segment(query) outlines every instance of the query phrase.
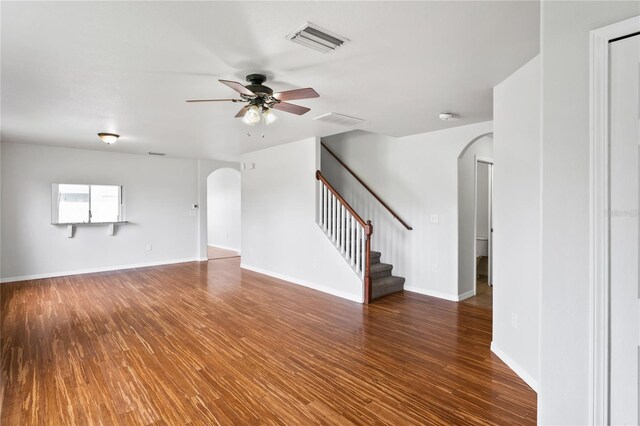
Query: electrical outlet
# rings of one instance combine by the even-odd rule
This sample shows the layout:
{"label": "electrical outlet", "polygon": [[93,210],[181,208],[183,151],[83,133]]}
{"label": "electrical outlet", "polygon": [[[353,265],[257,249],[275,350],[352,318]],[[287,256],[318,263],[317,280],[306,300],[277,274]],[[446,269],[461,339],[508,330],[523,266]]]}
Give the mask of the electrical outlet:
{"label": "electrical outlet", "polygon": [[517,328],[517,314],[513,313],[511,315],[511,324],[514,329]]}
{"label": "electrical outlet", "polygon": [[433,264],[432,267],[432,272],[436,272],[437,274],[438,270],[438,266],[437,264]]}
{"label": "electrical outlet", "polygon": [[147,244],[146,247],[146,251],[152,251],[152,244]]}
{"label": "electrical outlet", "polygon": [[315,268],[319,267],[318,266],[318,260],[316,259],[314,259],[313,266]]}
{"label": "electrical outlet", "polygon": [[438,223],[439,221],[439,216],[437,214],[434,214],[430,215],[430,222],[433,223]]}

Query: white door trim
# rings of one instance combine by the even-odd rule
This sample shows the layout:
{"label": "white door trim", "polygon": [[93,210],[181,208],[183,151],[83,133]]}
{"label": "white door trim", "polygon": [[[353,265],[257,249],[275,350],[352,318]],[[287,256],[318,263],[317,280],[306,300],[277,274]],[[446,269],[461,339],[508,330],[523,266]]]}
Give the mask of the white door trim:
{"label": "white door trim", "polygon": [[610,339],[608,328],[610,323],[609,300],[609,266],[608,251],[609,229],[608,220],[609,204],[608,153],[609,134],[609,42],[618,38],[640,32],[640,16],[623,21],[590,32],[590,282],[589,385],[589,416],[590,424],[605,425],[609,423],[609,353]]}

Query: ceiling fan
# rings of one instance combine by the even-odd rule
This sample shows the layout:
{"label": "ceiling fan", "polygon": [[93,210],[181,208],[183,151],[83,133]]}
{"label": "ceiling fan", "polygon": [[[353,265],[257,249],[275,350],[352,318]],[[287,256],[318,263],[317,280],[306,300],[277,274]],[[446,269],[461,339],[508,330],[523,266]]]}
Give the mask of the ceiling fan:
{"label": "ceiling fan", "polygon": [[239,102],[248,103],[234,116],[238,118],[242,117],[243,122],[250,125],[255,125],[264,119],[265,123],[269,124],[276,120],[277,116],[271,110],[275,109],[298,115],[302,115],[311,110],[305,107],[289,103],[284,101],[315,98],[320,96],[313,88],[305,88],[273,93],[273,90],[263,84],[266,80],[266,76],[261,74],[250,74],[245,77],[249,84],[243,85],[238,82],[226,80],[218,80],[223,84],[231,88],[240,94],[240,98],[226,99],[201,99],[187,100],[188,103],[203,102]]}

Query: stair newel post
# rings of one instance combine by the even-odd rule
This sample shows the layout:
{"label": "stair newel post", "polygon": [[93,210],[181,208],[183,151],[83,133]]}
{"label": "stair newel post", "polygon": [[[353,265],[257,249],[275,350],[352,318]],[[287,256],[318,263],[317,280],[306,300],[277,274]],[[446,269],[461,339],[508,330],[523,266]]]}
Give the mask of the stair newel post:
{"label": "stair newel post", "polygon": [[365,235],[365,249],[364,258],[365,262],[364,283],[364,303],[368,304],[371,302],[372,290],[371,266],[371,262],[370,258],[371,254],[371,236],[373,232],[373,227],[370,220],[368,220],[366,226],[364,227]]}

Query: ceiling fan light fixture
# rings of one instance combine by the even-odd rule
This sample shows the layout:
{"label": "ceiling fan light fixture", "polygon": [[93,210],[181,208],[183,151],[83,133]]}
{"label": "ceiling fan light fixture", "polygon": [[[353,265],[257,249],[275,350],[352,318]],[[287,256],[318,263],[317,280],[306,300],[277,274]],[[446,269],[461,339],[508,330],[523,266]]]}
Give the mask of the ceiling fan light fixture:
{"label": "ceiling fan light fixture", "polygon": [[250,125],[254,125],[260,122],[261,119],[260,110],[256,105],[252,105],[247,111],[242,119],[242,121],[246,124]]}
{"label": "ceiling fan light fixture", "polygon": [[265,109],[262,115],[264,119],[266,124],[268,125],[274,122],[278,119],[277,115],[270,109]]}
{"label": "ceiling fan light fixture", "polygon": [[97,134],[100,139],[105,143],[109,145],[115,143],[118,139],[120,137],[118,134],[112,133],[106,133],[102,132]]}

